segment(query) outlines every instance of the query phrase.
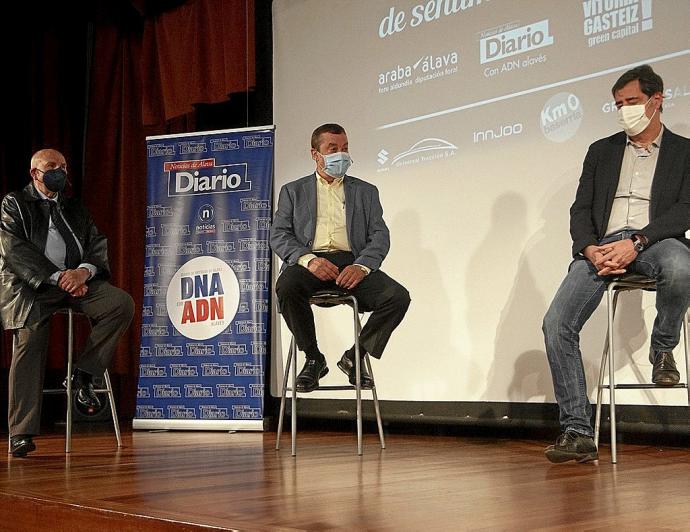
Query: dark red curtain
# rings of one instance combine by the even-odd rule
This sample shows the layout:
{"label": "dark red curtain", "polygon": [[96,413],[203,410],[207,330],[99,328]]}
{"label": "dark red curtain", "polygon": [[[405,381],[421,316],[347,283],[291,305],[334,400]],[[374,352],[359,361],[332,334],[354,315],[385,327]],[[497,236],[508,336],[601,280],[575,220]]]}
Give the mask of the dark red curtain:
{"label": "dark red curtain", "polygon": [[[254,24],[254,0],[194,0],[169,2],[175,6],[162,12],[151,11],[150,4],[159,7],[166,3],[137,0],[130,2],[94,2],[89,12],[66,16],[58,10],[31,15],[32,27],[24,42],[14,45],[18,50],[10,69],[18,74],[3,112],[4,121],[0,139],[0,187],[3,195],[28,183],[29,158],[34,151],[47,145],[63,152],[68,160],[74,190],[88,206],[100,230],[108,236],[112,283],[130,293],[141,310],[143,291],[144,235],[146,207],[146,135],[195,130],[194,105],[226,102],[231,94],[251,91],[255,83]],[[118,380],[120,409],[124,418],[134,415],[141,322],[139,311],[115,356],[111,372]],[[7,369],[11,356],[10,335],[5,335],[0,356],[0,366]],[[64,343],[57,341],[51,354],[51,365],[61,367]],[[4,50],[12,50],[12,43],[3,42]],[[2,394],[6,397],[6,372]]]}
{"label": "dark red curtain", "polygon": [[[0,130],[0,190],[2,194],[22,188],[31,181],[29,174],[31,155],[40,148],[53,147],[62,151],[68,160],[71,183],[67,193],[79,194],[82,188],[83,138],[85,110],[87,61],[85,52],[88,35],[88,14],[83,13],[70,17],[48,6],[45,10],[30,12],[28,8],[17,8],[32,23],[27,27],[26,38],[16,39],[17,32],[3,32],[0,41],[4,53],[3,64],[6,75],[3,93],[5,104],[0,107],[0,116],[3,126]],[[54,324],[48,368],[64,367],[65,348],[64,322],[58,318]],[[4,333],[0,346],[0,368],[8,368],[11,360],[11,334]],[[6,405],[6,385],[7,375],[5,370],[0,381],[0,404]]]}
{"label": "dark red curtain", "polygon": [[142,86],[143,123],[148,126],[159,124],[192,111],[192,104],[205,103],[218,103],[227,100],[230,94],[245,92],[255,87],[254,47],[255,42],[253,1],[237,0],[196,0],[146,20],[143,34],[141,70]]}

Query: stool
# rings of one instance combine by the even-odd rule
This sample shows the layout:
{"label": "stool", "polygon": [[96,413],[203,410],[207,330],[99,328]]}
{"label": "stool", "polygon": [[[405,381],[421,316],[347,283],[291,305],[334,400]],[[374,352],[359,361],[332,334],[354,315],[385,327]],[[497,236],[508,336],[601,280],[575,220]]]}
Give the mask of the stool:
{"label": "stool", "polygon": [[[319,386],[316,390],[355,390],[357,406],[356,418],[357,424],[357,449],[358,455],[362,455],[362,412],[360,354],[359,336],[362,327],[360,320],[358,303],[356,297],[344,291],[327,290],[316,292],[309,300],[310,304],[322,307],[330,307],[344,304],[349,306],[353,309],[356,385],[328,386]],[[296,456],[296,414],[297,394],[296,387],[297,365],[296,361],[297,347],[293,334],[291,341],[282,386],[280,411],[276,442],[276,450],[280,449],[280,439],[282,431],[287,392],[291,391],[291,424],[292,456]],[[374,381],[371,389],[377,422],[381,448],[385,450],[385,444],[378,400]],[[364,361],[373,381],[373,374],[368,353],[364,356]],[[292,385],[288,388],[288,381],[291,368],[292,368]]]}
{"label": "stool", "polygon": [[[66,432],[65,453],[71,453],[72,419],[73,398],[72,389],[73,357],[74,346],[73,331],[73,318],[75,314],[82,314],[76,312],[70,308],[59,309],[56,313],[66,314],[68,323],[67,332],[67,371],[66,388],[47,389],[43,389],[43,394],[66,394],[67,409],[66,416]],[[103,388],[93,390],[97,393],[108,395],[112,418],[118,447],[122,447],[122,442],[112,386],[107,368],[103,375],[106,386]]]}
{"label": "stool", "polygon": [[[606,338],[601,363],[597,391],[597,400],[594,437],[595,444],[598,448],[600,428],[603,389],[609,389],[610,405],[610,426],[612,463],[617,463],[616,434],[615,389],[624,389],[685,388],[688,392],[688,403],[690,407],[690,389],[687,382],[671,386],[662,386],[651,383],[625,384],[615,384],[614,340],[613,338],[615,313],[619,294],[623,292],[637,290],[656,291],[656,281],[651,278],[634,274],[629,274],[612,279],[607,286],[606,296],[608,325]],[[683,320],[683,330],[685,354],[686,380],[690,374],[689,354],[690,348],[688,314],[686,313]],[[608,357],[609,384],[604,385],[604,375]]]}

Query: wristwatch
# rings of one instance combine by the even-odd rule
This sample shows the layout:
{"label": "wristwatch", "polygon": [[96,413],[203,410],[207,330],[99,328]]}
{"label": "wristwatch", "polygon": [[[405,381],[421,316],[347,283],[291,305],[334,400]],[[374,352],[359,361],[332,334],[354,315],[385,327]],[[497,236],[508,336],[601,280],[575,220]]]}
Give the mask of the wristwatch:
{"label": "wristwatch", "polygon": [[353,264],[356,266],[360,269],[362,270],[365,275],[368,275],[370,270],[369,270],[365,267],[363,265],[357,264]]}
{"label": "wristwatch", "polygon": [[642,252],[646,247],[646,239],[645,237],[641,235],[636,234],[630,237],[630,238],[633,242],[635,251],[638,253]]}

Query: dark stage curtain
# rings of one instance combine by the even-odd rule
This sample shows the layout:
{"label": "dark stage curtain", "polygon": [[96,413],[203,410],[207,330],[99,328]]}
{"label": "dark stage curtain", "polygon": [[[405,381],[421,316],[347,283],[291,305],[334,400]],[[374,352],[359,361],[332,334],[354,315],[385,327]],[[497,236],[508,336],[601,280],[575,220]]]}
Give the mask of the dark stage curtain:
{"label": "dark stage curtain", "polygon": [[[140,314],[143,290],[144,232],[146,221],[146,135],[195,131],[197,124],[195,107],[228,102],[231,94],[249,92],[255,85],[254,0],[220,0],[156,1],[134,0],[130,2],[93,2],[88,10],[77,15],[61,13],[57,7],[35,13],[26,10],[21,24],[27,28],[26,37],[16,42],[3,41],[7,69],[15,75],[6,84],[0,132],[0,192],[4,194],[28,184],[30,155],[41,147],[53,147],[66,154],[74,194],[79,195],[90,210],[100,230],[108,236],[112,283],[132,294],[138,310],[133,323],[116,353],[110,373],[118,383],[121,416],[131,418],[134,412],[141,324]],[[49,367],[62,368],[65,342],[60,339],[62,325],[55,322],[56,338],[52,341]],[[0,354],[0,367],[4,368],[2,396],[6,405],[6,370],[12,357],[10,335],[5,333]],[[88,327],[81,326],[78,338],[83,341]]]}
{"label": "dark stage curtain", "polygon": [[[20,9],[21,19],[27,21],[25,37],[18,39],[17,32],[4,32],[0,40],[4,54],[3,65],[6,73],[3,91],[4,103],[0,107],[2,126],[0,130],[0,190],[2,194],[25,187],[31,180],[29,173],[31,154],[42,147],[56,147],[63,152],[68,161],[71,184],[66,192],[79,195],[82,191],[83,139],[85,110],[86,50],[88,27],[86,14],[68,17],[55,10],[32,12]],[[48,368],[62,368],[64,364],[66,335],[62,334],[65,323],[58,318],[54,322]],[[4,369],[0,386],[0,404],[6,405],[7,372],[11,359],[11,333],[4,333],[0,347],[0,368]]]}
{"label": "dark stage curtain", "polygon": [[253,1],[246,4],[244,0],[206,0],[186,3],[178,8],[146,20],[143,34],[141,79],[142,85],[143,123],[148,126],[159,124],[192,111],[192,104],[204,103],[211,104],[227,101],[229,94],[247,91],[255,87],[254,46],[254,16]]}

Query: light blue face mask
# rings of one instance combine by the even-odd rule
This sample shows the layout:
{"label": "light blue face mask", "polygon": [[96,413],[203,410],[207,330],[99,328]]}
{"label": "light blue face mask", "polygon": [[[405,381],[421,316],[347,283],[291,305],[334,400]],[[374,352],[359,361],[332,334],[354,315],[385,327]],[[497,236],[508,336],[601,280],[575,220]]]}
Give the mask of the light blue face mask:
{"label": "light blue face mask", "polygon": [[326,154],[321,154],[324,161],[324,172],[335,179],[343,177],[351,165],[352,164],[352,160],[350,156],[347,152],[336,152],[338,153]]}

